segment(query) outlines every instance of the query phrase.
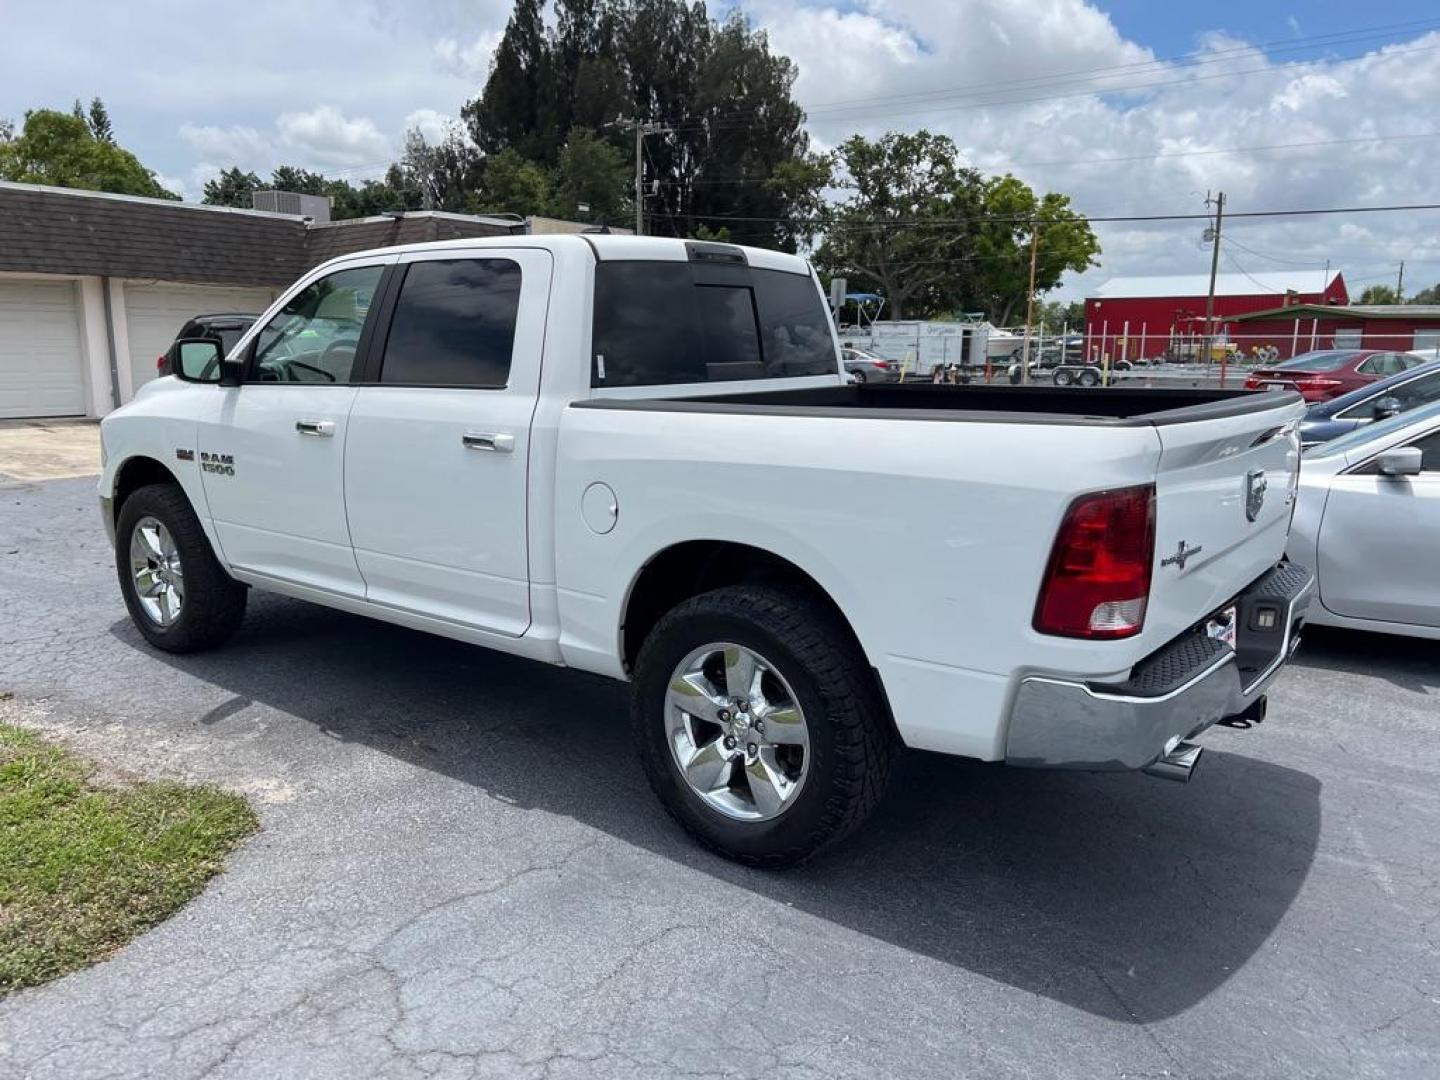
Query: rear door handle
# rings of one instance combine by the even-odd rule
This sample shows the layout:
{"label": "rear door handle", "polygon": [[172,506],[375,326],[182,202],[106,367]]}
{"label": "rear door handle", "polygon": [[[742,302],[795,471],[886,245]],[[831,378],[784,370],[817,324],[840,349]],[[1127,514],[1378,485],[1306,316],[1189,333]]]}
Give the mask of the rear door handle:
{"label": "rear door handle", "polygon": [[329,420],[298,419],[295,424],[296,431],[302,435],[317,437],[333,437],[335,430],[335,421]]}
{"label": "rear door handle", "polygon": [[462,444],[469,449],[506,453],[514,452],[515,439],[512,434],[472,432],[465,432],[462,436]]}

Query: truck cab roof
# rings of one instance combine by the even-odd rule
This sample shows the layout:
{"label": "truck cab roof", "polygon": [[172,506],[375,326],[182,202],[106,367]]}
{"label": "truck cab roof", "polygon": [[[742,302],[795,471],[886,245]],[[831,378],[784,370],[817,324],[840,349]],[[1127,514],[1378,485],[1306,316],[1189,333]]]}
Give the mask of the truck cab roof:
{"label": "truck cab roof", "polygon": [[810,275],[810,264],[799,256],[774,250],[741,245],[671,238],[597,233],[593,234],[515,235],[435,241],[381,248],[347,254],[331,261],[335,263],[347,263],[367,258],[430,252],[492,248],[526,248],[556,251],[586,247],[597,261],[697,261],[742,263],[754,267]]}

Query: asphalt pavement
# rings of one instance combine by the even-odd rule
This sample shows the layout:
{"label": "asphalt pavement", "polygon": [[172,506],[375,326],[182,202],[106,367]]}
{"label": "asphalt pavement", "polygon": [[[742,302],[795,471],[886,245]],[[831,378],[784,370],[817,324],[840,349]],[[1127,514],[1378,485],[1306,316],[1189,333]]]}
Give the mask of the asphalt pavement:
{"label": "asphalt pavement", "polygon": [[1214,730],[1195,780],[1186,787],[1140,776],[1024,772],[916,753],[906,759],[891,795],[862,834],[806,867],[781,874],[742,869],[697,850],[650,796],[627,740],[626,687],[259,593],[239,637],[218,653],[177,659],[148,649],[125,617],[89,479],[0,487],[0,689],[12,691],[23,719],[124,770],[223,783],[253,797],[264,827],[200,899],[99,966],[0,1001],[0,1076],[80,1080],[91,1077],[1081,1077],[1420,1077],[1440,1074],[1440,739],[1440,650],[1435,643],[1314,631],[1272,693],[1269,719],[1252,731]]}

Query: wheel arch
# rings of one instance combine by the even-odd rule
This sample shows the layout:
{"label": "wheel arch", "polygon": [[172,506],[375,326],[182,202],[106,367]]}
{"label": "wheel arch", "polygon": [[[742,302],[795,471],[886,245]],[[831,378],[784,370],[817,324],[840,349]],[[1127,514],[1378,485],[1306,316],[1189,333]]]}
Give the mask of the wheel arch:
{"label": "wheel arch", "polygon": [[706,539],[678,542],[657,552],[639,569],[629,587],[621,611],[620,640],[622,664],[630,671],[646,636],[664,614],[687,599],[714,589],[737,584],[770,584],[798,590],[830,610],[863,655],[869,658],[849,618],[831,595],[813,575],[789,559],[759,547],[735,541]]}
{"label": "wheel arch", "polygon": [[156,458],[143,454],[138,454],[128,458],[116,468],[112,484],[112,510],[114,521],[118,521],[121,508],[128,497],[140,488],[151,484],[164,483],[172,484],[184,490],[184,486],[172,470]]}
{"label": "wheel arch", "polygon": [[150,484],[170,484],[178,488],[190,503],[200,522],[202,530],[223,563],[222,549],[207,512],[203,491],[192,490],[192,484],[198,486],[198,475],[189,484],[175,470],[151,454],[141,452],[128,457],[115,467],[110,482],[110,501],[106,511],[109,515],[108,527],[113,531],[118,525],[124,502],[137,490]]}

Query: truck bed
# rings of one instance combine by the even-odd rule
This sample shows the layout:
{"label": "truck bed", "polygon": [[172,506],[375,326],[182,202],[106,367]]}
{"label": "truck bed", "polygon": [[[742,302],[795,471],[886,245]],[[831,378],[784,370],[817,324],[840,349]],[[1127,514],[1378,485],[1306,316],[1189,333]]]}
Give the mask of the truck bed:
{"label": "truck bed", "polygon": [[953,386],[918,383],[914,384],[870,384],[726,394],[634,399],[595,399],[575,403],[573,407],[677,411],[701,413],[780,414],[838,417],[866,416],[881,419],[1121,426],[1151,426],[1176,424],[1256,413],[1301,399],[1297,393],[1185,388],[1057,388],[1050,386]]}

